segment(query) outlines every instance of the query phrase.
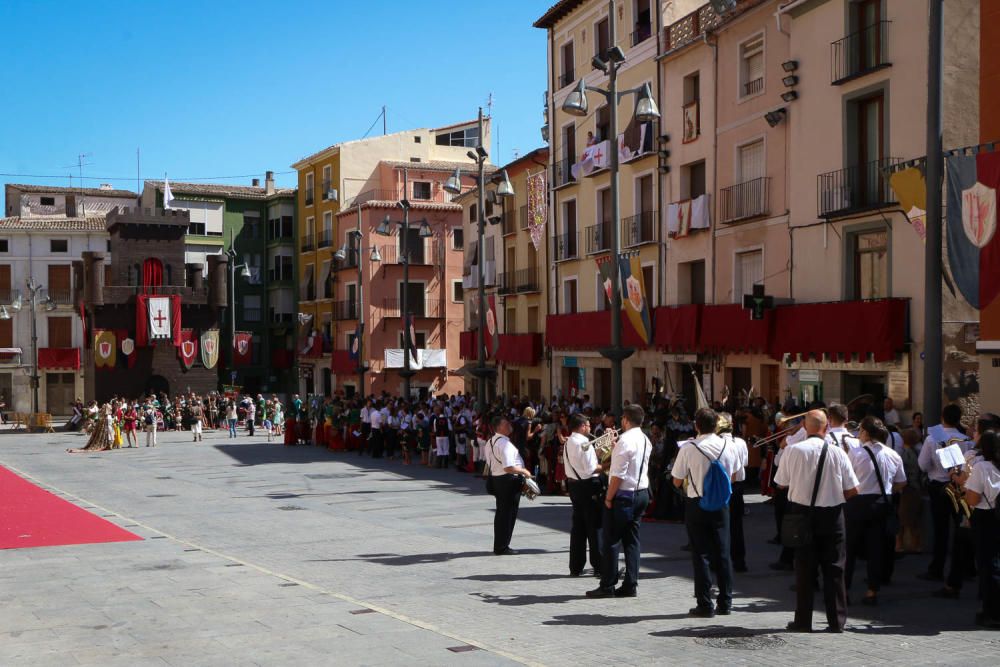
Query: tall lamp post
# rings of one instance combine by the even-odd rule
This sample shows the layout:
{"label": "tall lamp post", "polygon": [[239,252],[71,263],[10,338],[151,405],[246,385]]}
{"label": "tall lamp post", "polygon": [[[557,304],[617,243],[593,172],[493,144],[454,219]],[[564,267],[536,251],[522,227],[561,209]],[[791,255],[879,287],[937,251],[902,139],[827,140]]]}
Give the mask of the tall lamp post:
{"label": "tall lamp post", "polygon": [[[40,377],[38,371],[39,366],[38,359],[37,332],[37,306],[40,302],[44,304],[45,309],[48,313],[56,309],[56,303],[47,295],[41,300],[42,285],[38,284],[32,276],[26,282],[30,312],[31,338],[32,349],[31,353],[32,363],[30,376],[32,392],[32,414],[38,414]],[[23,308],[23,298],[19,291],[11,303],[10,310],[18,312]],[[11,316],[6,307],[0,307],[0,320],[10,320]]]}
{"label": "tall lamp post", "polygon": [[232,230],[230,230],[230,248],[225,252],[229,259],[228,265],[229,273],[229,297],[230,315],[229,319],[230,329],[230,363],[231,383],[235,384],[233,373],[235,373],[236,335],[236,305],[235,294],[236,272],[239,268],[241,278],[248,280],[251,276],[248,264],[244,262],[237,265],[236,261],[238,257],[235,247]]}
{"label": "tall lamp post", "polygon": [[[404,333],[403,337],[404,367],[399,373],[404,382],[404,395],[406,400],[410,400],[411,378],[416,372],[411,368],[410,359],[410,337],[406,327],[409,318],[408,305],[410,252],[409,245],[409,236],[410,232],[409,213],[411,205],[407,197],[408,173],[404,168],[403,198],[396,204],[403,210],[403,220],[394,221],[388,214],[376,229],[376,233],[382,236],[390,236],[392,226],[397,224],[400,228],[400,235],[403,247],[400,253],[403,266],[403,288],[401,300],[401,316]],[[426,219],[422,219],[419,224],[418,237],[422,240],[433,235],[432,231]]]}
{"label": "tall lamp post", "polygon": [[[606,53],[594,56],[591,65],[609,75],[608,89],[588,86],[582,78],[573,91],[568,94],[561,109],[569,115],[584,117],[588,114],[587,91],[598,93],[608,101],[610,115],[610,139],[615,145],[610,149],[611,199],[612,215],[611,254],[613,270],[619,274],[621,248],[620,227],[619,180],[620,162],[617,147],[618,125],[618,104],[623,97],[630,94],[636,96],[635,117],[639,122],[652,122],[660,117],[649,83],[645,83],[641,87],[619,91],[617,80],[618,72],[625,62],[624,51],[616,44],[608,49]],[[621,289],[620,280],[614,278],[611,282],[611,347],[601,349],[600,353],[611,361],[611,402],[614,413],[620,416],[623,405],[622,371],[623,361],[635,351],[631,348],[624,348],[621,343]],[[616,13],[613,0],[609,0],[609,37],[614,41],[616,33]]]}
{"label": "tall lamp post", "polygon": [[[477,379],[477,408],[481,415],[487,410],[487,381],[495,376],[497,369],[487,366],[485,361],[486,329],[486,303],[484,265],[485,261],[484,238],[486,220],[485,209],[485,165],[489,158],[488,152],[483,145],[484,121],[482,106],[478,111],[478,134],[477,145],[474,151],[470,151],[466,154],[476,163],[478,172],[477,205],[477,245],[478,313],[477,365],[471,372]],[[455,172],[445,183],[444,189],[451,194],[456,195],[461,193],[461,171],[457,168]],[[502,171],[502,179],[496,190],[497,197],[513,197],[515,193],[506,172]]]}
{"label": "tall lamp post", "polygon": [[[361,224],[361,208],[359,204],[358,209],[358,225],[356,229],[348,231],[348,238],[355,238],[355,243],[346,242],[343,246],[334,253],[334,259],[340,262],[344,261],[350,256],[355,258],[357,265],[358,296],[357,301],[357,311],[358,327],[356,335],[357,355],[357,372],[359,379],[359,389],[362,399],[367,395],[364,377],[366,370],[363,352],[363,340],[365,321],[363,278],[363,270],[361,258],[362,254],[367,248],[363,248],[361,244],[362,235]],[[374,263],[379,263],[382,259],[377,247],[372,245],[369,260]]]}

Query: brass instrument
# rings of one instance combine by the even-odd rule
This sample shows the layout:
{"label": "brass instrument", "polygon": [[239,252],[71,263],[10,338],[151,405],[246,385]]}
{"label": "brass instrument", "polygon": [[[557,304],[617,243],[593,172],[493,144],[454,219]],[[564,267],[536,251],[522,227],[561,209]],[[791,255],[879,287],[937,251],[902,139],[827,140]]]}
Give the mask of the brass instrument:
{"label": "brass instrument", "polygon": [[[952,505],[953,511],[959,518],[968,521],[971,517],[972,511],[965,499],[965,489],[952,477],[946,484],[944,488],[945,493]],[[965,465],[954,467],[948,471],[953,475],[960,475],[964,473],[967,477],[971,472],[971,465],[969,459],[966,457]],[[956,444],[968,442],[968,438],[954,437],[946,442],[943,447],[947,447]]]}
{"label": "brass instrument", "polygon": [[521,493],[524,497],[531,501],[533,501],[541,492],[540,488],[533,479],[525,477],[522,484]]}
{"label": "brass instrument", "polygon": [[601,436],[593,438],[580,446],[584,452],[593,447],[599,463],[603,464],[610,460],[613,449],[617,441],[619,434],[617,430],[613,428],[608,428]]}

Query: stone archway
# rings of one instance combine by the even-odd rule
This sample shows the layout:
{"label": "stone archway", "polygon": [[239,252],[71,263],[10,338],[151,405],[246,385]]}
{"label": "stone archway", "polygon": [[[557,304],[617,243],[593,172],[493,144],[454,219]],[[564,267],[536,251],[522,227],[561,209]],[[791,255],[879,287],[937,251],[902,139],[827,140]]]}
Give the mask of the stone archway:
{"label": "stone archway", "polygon": [[170,397],[170,392],[169,381],[161,375],[152,375],[148,380],[145,387],[145,395],[148,396],[151,394],[158,396],[162,393]]}

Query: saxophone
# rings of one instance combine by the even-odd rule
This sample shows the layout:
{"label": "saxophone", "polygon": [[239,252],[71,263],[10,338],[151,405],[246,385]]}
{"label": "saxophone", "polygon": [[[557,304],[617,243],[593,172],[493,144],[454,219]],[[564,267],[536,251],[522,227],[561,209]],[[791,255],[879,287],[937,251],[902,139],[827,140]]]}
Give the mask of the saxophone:
{"label": "saxophone", "polygon": [[[952,505],[953,511],[960,519],[966,521],[970,520],[972,511],[965,499],[965,489],[952,477],[948,483],[944,486],[944,491]],[[948,471],[954,475],[963,475],[968,476],[971,472],[971,465],[967,457],[964,466],[958,466]],[[955,437],[948,440],[944,446],[946,447],[956,444],[968,442],[968,439],[964,438]]]}

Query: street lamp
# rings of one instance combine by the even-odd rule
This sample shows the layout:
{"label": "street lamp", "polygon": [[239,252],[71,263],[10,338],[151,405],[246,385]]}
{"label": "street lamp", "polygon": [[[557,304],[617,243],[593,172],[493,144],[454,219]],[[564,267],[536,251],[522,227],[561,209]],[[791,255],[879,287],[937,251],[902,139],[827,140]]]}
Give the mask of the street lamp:
{"label": "street lamp", "polygon": [[[485,209],[485,165],[489,158],[488,152],[483,146],[484,122],[482,107],[478,112],[478,143],[474,150],[467,153],[468,157],[476,163],[478,171],[477,214],[477,270],[479,313],[477,355],[477,366],[470,371],[477,379],[477,407],[480,414],[485,414],[487,407],[486,381],[496,376],[496,368],[486,366],[485,358],[486,332],[486,303],[484,265],[485,261],[484,236],[486,220]],[[496,197],[510,198],[515,194],[506,171],[503,169],[500,183],[495,192]],[[461,193],[460,171],[456,170],[454,175],[444,184],[444,189],[451,194]]]}
{"label": "street lamp", "polygon": [[[412,370],[410,364],[410,338],[407,325],[408,315],[409,270],[410,256],[408,237],[410,232],[409,213],[411,205],[407,197],[408,185],[408,170],[403,168],[403,197],[396,205],[403,210],[403,219],[395,221],[388,214],[376,228],[376,233],[382,236],[390,236],[393,224],[399,226],[403,241],[401,252],[401,258],[403,266],[403,291],[401,301],[401,317],[403,321],[403,337],[404,367],[399,373],[404,382],[404,395],[408,401],[410,397],[410,381],[416,371]],[[433,233],[426,219],[420,221],[418,235],[420,239],[431,237]]]}
{"label": "street lamp", "polygon": [[235,290],[236,272],[239,268],[241,278],[248,279],[252,276],[247,262],[236,264],[238,256],[235,247],[232,230],[230,230],[230,248],[225,252],[229,259],[228,265],[229,271],[230,339],[230,365],[231,381],[235,386],[235,374],[236,334],[236,309]]}
{"label": "street lamp", "polygon": [[[619,46],[613,45],[603,54],[596,55],[592,61],[594,67],[607,73],[609,80],[608,89],[589,86],[581,79],[575,88],[567,96],[561,109],[569,115],[581,117],[588,115],[587,91],[601,94],[607,101],[610,113],[610,135],[612,141],[617,142],[618,128],[618,104],[623,97],[630,94],[636,97],[634,116],[638,122],[651,122],[661,117],[648,82],[640,87],[619,91],[617,79],[618,72],[625,61],[625,54]],[[610,360],[612,373],[611,392],[612,411],[620,416],[622,408],[622,362],[635,351],[630,348],[623,348],[621,344],[621,301],[620,280],[611,280],[611,346],[600,350],[601,355]],[[616,145],[610,152],[611,201],[612,215],[611,254],[613,270],[619,273],[621,248],[620,227],[619,179],[620,161]],[[609,4],[609,34],[613,40],[616,33],[616,13],[613,0]]]}
{"label": "street lamp", "polygon": [[[357,228],[348,232],[348,238],[354,238],[356,243],[345,242],[333,255],[334,259],[339,262],[345,261],[349,255],[353,257],[356,252],[358,295],[357,310],[358,328],[356,333],[357,355],[357,371],[359,379],[359,390],[362,400],[367,395],[364,377],[366,369],[363,353],[363,340],[365,321],[363,290],[363,276],[361,254],[366,249],[361,246],[362,233],[361,226],[361,204],[358,204]],[[379,263],[382,259],[377,247],[372,245],[369,260],[374,263]]]}
{"label": "street lamp", "polygon": [[[39,303],[43,304],[46,311],[50,312],[56,309],[56,304],[47,294],[41,302],[39,298],[43,286],[37,283],[31,276],[26,282],[26,286],[29,298],[32,352],[31,380],[32,394],[32,413],[37,415],[39,400],[39,386],[38,359],[36,310]],[[10,306],[10,310],[18,312],[22,309],[24,302],[22,296],[19,291]],[[0,308],[0,320],[10,320],[11,316],[6,306]]]}

